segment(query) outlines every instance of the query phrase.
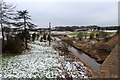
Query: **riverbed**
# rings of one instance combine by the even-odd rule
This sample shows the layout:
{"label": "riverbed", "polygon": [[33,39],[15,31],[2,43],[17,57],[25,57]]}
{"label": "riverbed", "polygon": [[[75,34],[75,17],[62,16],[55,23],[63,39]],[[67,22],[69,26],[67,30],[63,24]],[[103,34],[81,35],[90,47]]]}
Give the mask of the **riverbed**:
{"label": "riverbed", "polygon": [[71,51],[75,56],[79,57],[82,62],[83,62],[93,70],[95,70],[99,69],[99,68],[101,64],[96,62],[96,60],[90,57],[86,54],[81,51],[80,51],[69,45],[65,42],[61,41],[62,40],[57,37],[55,37],[56,43],[56,44],[60,44],[63,45],[68,48],[68,51]]}

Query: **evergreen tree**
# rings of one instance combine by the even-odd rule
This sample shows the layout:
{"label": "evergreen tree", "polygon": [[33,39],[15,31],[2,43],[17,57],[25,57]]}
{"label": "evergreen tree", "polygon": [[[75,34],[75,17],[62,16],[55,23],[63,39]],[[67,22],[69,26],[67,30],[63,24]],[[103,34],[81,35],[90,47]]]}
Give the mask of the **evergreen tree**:
{"label": "evergreen tree", "polygon": [[22,28],[24,28],[23,32],[25,41],[25,43],[26,47],[25,45],[26,49],[28,48],[27,41],[27,40],[29,36],[29,30],[28,32],[27,28],[32,28],[37,26],[35,25],[31,22],[30,23],[31,19],[31,16],[27,13],[30,13],[26,10],[20,10],[22,11],[17,11],[17,16],[13,19],[17,19],[15,20],[20,21],[16,23],[16,25]]}
{"label": "evergreen tree", "polygon": [[4,32],[4,27],[7,26],[5,27],[10,27],[10,25],[11,25],[13,20],[15,20],[13,18],[15,14],[14,13],[14,8],[16,7],[11,4],[5,4],[7,3],[2,0],[0,0],[0,22],[2,34],[2,43],[4,44],[5,35]]}

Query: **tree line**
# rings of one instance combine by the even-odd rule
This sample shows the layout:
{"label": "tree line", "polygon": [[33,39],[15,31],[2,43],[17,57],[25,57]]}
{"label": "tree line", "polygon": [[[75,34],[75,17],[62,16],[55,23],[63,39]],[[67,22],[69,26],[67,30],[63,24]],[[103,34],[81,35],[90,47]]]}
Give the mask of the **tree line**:
{"label": "tree line", "polygon": [[96,31],[94,30],[118,30],[119,28],[119,26],[110,26],[104,27],[102,26],[92,25],[90,26],[56,26],[54,30],[57,31],[74,31],[78,29],[81,29],[83,31],[92,30]]}

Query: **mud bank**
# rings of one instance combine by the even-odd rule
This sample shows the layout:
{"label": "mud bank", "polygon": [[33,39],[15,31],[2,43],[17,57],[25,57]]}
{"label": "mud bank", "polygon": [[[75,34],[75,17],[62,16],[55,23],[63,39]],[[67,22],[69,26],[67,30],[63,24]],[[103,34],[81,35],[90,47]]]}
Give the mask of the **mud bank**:
{"label": "mud bank", "polygon": [[[95,78],[118,78],[118,46],[117,44],[110,54],[106,59],[101,66],[99,70],[95,71],[92,77]],[[120,46],[119,45],[119,47],[120,47]]]}
{"label": "mud bank", "polygon": [[117,36],[113,36],[113,37],[106,41],[107,40],[103,40],[96,42],[98,41],[93,40],[85,42],[82,42],[78,40],[72,40],[71,38],[62,36],[59,36],[59,37],[61,40],[66,42],[66,43],[79,50],[82,52],[83,52],[92,58],[93,58],[99,63],[103,63],[107,57],[110,53],[117,43],[117,39],[118,41]]}

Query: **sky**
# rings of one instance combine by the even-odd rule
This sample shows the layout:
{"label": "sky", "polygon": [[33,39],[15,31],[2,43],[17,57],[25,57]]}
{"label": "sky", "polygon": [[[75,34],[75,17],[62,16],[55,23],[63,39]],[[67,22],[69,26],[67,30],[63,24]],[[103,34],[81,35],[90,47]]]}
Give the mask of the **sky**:
{"label": "sky", "polygon": [[48,24],[50,21],[53,27],[58,26],[84,26],[91,25],[106,26],[111,26],[118,25],[118,0],[4,0],[5,2],[14,4],[15,6],[16,4],[16,10],[27,10],[29,11],[29,15],[31,15],[32,21],[34,23],[38,25],[38,27],[48,27]]}

